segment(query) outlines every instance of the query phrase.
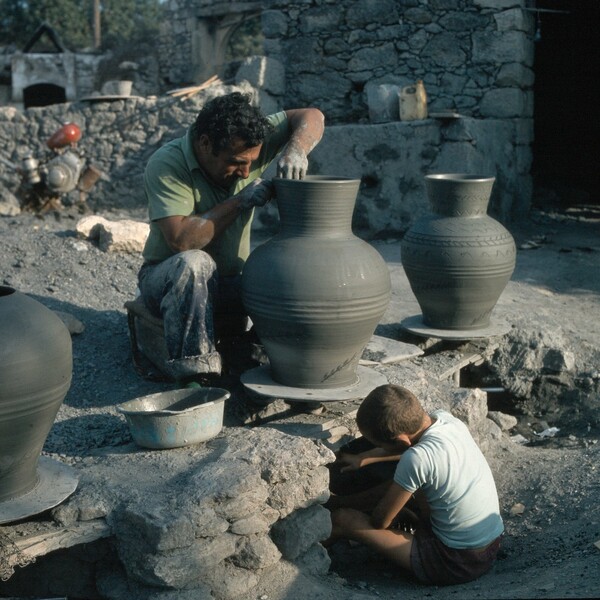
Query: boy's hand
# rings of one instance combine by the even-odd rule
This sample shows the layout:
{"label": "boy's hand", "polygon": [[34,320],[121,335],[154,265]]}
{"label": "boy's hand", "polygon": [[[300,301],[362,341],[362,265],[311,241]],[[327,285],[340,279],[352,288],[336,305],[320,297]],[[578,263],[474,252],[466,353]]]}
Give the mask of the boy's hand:
{"label": "boy's hand", "polygon": [[337,462],[345,465],[340,470],[340,472],[347,472],[360,469],[362,466],[362,457],[356,454],[340,453]]}

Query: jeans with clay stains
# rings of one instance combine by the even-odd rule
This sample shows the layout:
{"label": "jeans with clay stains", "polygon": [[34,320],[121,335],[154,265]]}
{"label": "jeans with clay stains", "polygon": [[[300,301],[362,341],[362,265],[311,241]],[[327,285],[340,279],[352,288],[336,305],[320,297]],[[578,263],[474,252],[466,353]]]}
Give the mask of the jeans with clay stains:
{"label": "jeans with clay stains", "polygon": [[216,264],[210,255],[201,250],[190,250],[175,255],[159,263],[143,265],[139,272],[138,283],[142,299],[150,312],[163,319],[166,346],[169,354],[168,369],[175,379],[184,379],[204,374],[220,374],[222,367],[221,357],[216,347],[215,326],[215,313],[232,317],[243,317],[245,313],[241,300],[241,276],[219,278]]}

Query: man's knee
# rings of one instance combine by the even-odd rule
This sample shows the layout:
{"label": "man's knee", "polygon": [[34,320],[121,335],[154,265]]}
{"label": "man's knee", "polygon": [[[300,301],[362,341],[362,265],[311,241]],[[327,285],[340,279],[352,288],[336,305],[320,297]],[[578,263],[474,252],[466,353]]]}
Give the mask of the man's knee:
{"label": "man's knee", "polygon": [[177,270],[182,274],[195,280],[208,280],[216,274],[217,268],[215,261],[209,254],[201,250],[188,250],[177,255]]}

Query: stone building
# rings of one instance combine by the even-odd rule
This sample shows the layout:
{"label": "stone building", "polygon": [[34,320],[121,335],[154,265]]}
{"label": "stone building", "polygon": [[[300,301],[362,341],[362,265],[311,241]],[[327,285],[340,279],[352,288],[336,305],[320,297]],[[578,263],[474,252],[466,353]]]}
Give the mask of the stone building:
{"label": "stone building", "polygon": [[[160,42],[163,79],[201,80],[222,66],[223,44],[234,35],[240,18],[251,18],[260,11],[268,63],[260,65],[263,73],[269,68],[284,72],[278,106],[319,106],[327,116],[328,134],[318,149],[312,171],[361,177],[364,183],[358,212],[377,223],[375,228],[403,229],[413,213],[422,209],[422,174],[439,169],[487,171],[498,178],[491,211],[503,219],[517,218],[528,211],[534,191],[534,176],[539,187],[572,188],[566,193],[572,201],[573,187],[580,187],[579,200],[589,199],[596,186],[589,158],[597,148],[597,127],[592,118],[594,107],[589,92],[578,94],[579,110],[570,111],[574,88],[593,78],[594,34],[590,25],[599,16],[596,0],[333,0],[263,0],[256,2],[193,0],[170,0]],[[389,89],[413,83],[422,78],[428,94],[430,114],[453,110],[462,117],[455,122],[431,119],[413,123],[375,123],[372,105]],[[341,167],[339,146],[356,148]],[[387,219],[373,203],[361,201],[372,197],[384,212],[398,213]],[[389,137],[396,140],[395,144],[367,142]],[[200,45],[212,39],[212,52]],[[350,127],[372,125],[371,131]],[[560,171],[562,183],[552,182]],[[338,145],[332,152],[330,142]]]}

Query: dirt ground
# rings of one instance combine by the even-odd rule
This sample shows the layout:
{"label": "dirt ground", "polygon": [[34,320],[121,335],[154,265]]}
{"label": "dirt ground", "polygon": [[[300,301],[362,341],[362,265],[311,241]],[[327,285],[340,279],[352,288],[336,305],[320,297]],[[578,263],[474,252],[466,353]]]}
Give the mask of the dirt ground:
{"label": "dirt ground", "polygon": [[[551,414],[538,404],[519,416],[522,424],[537,416],[562,429],[558,437],[526,447],[503,437],[489,457],[496,479],[506,531],[500,557],[492,572],[471,584],[443,588],[423,586],[360,546],[340,542],[331,549],[332,565],[330,577],[278,582],[250,597],[276,600],[384,598],[388,600],[431,598],[600,598],[600,466],[599,422],[588,416],[597,414],[598,398],[593,396],[589,407],[577,407],[577,414],[561,406]],[[76,238],[75,225],[80,215],[66,212],[41,218],[31,215],[0,218],[0,283],[28,294],[54,310],[69,313],[84,324],[85,332],[73,336],[74,366],[73,383],[45,445],[45,452],[77,467],[94,450],[130,443],[129,430],[114,406],[122,402],[172,386],[142,379],[133,368],[123,304],[134,297],[140,256],[103,253],[91,243]],[[578,361],[597,355],[600,326],[600,216],[595,209],[582,209],[556,215],[536,213],[533,219],[510,226],[519,247],[516,271],[497,307],[497,314],[524,328],[560,329],[575,349]],[[399,240],[390,240],[376,244],[390,265],[394,286],[392,302],[385,318],[388,325],[420,311],[409,291],[399,262]],[[122,213],[102,213],[108,219],[131,218],[145,220],[144,210]],[[597,389],[600,366],[587,370]],[[511,516],[511,510],[518,502],[525,508],[522,514]],[[586,419],[578,418],[582,408]]]}

